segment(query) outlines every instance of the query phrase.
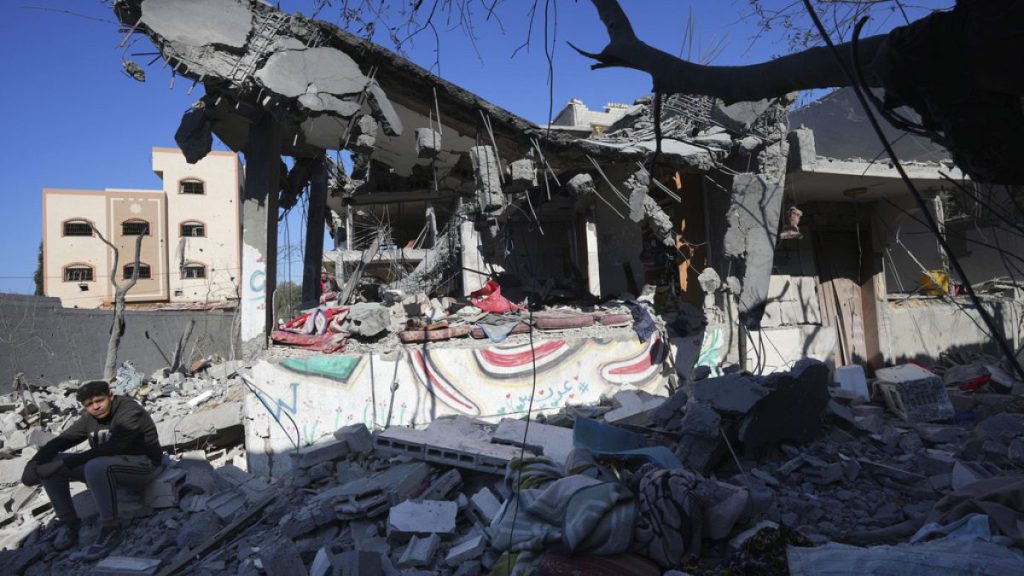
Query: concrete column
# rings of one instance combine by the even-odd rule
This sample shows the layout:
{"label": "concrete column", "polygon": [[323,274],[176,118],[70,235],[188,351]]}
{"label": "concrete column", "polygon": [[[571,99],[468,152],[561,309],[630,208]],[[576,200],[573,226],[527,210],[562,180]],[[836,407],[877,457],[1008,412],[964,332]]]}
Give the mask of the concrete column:
{"label": "concrete column", "polygon": [[321,161],[314,170],[311,179],[303,269],[302,296],[301,301],[306,304],[319,302],[321,291],[319,279],[323,256],[323,247],[328,181],[326,163]]}
{"label": "concrete column", "polygon": [[276,284],[277,230],[278,194],[280,187],[280,137],[278,124],[267,113],[259,123],[250,129],[249,143],[245,152],[245,184],[242,207],[242,276],[240,337],[243,359],[251,359],[267,348],[269,332],[273,327],[273,296]]}
{"label": "concrete column", "polygon": [[473,221],[463,221],[460,226],[462,277],[463,295],[467,296],[472,292],[481,288],[489,278],[484,274],[480,274],[474,271],[486,272],[486,264],[481,253],[481,235],[475,228]]}
{"label": "concrete column", "polygon": [[593,213],[588,211],[584,219],[586,250],[586,267],[588,287],[588,291],[596,297],[601,297],[600,262],[599,255],[597,227]]}

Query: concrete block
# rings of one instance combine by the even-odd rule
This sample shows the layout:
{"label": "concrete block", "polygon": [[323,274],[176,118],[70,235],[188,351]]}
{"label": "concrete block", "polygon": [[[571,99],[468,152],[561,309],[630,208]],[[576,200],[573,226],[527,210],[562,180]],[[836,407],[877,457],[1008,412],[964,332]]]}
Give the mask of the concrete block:
{"label": "concrete block", "polygon": [[604,415],[605,422],[616,424],[630,424],[643,426],[650,423],[651,415],[659,406],[665,402],[666,398],[662,396],[658,396],[639,390],[624,390],[614,394],[614,400],[620,406]]}
{"label": "concrete block", "polygon": [[91,573],[95,576],[149,576],[155,574],[161,563],[161,559],[152,559],[121,556],[109,556],[96,564]]}
{"label": "concrete block", "polygon": [[144,503],[151,508],[164,508],[177,507],[179,500],[179,493],[184,484],[186,475],[184,471],[178,468],[167,468],[144,488]]}
{"label": "concrete block", "polygon": [[715,439],[719,438],[719,433],[721,418],[718,413],[708,404],[700,402],[692,402],[686,407],[686,411],[680,423],[680,429],[684,434],[696,436],[704,438]]}
{"label": "concrete block", "polygon": [[212,470],[217,483],[222,486],[233,488],[242,492],[250,503],[257,501],[266,495],[271,487],[261,477],[255,476],[243,470],[232,464],[226,464]]}
{"label": "concrete block", "polygon": [[304,448],[294,455],[293,459],[296,468],[307,469],[315,465],[325,462],[337,460],[346,456],[350,453],[350,448],[345,440],[332,439],[328,441],[315,444]]}
{"label": "concrete block", "polygon": [[533,160],[527,158],[519,160],[516,160],[509,165],[509,169],[512,183],[521,185],[530,188],[538,186],[537,170]]}
{"label": "concrete block", "polygon": [[477,195],[481,210],[485,212],[492,212],[504,208],[504,197],[502,192],[500,163],[497,152],[492,146],[476,146],[470,148],[470,155],[475,173]]}
{"label": "concrete block", "polygon": [[546,456],[558,464],[562,464],[574,447],[572,429],[531,422],[528,429],[525,421],[516,419],[505,418],[500,421],[492,437],[492,442],[521,447],[525,441],[526,448],[537,453]]}
{"label": "concrete block", "polygon": [[478,515],[485,525],[489,526],[497,515],[501,507],[501,503],[489,488],[484,487],[470,498],[469,505],[471,510]]}
{"label": "concrete block", "polygon": [[417,535],[424,536],[431,534],[447,536],[454,533],[458,506],[455,502],[445,501],[407,501],[391,508],[389,512],[387,529],[389,537],[401,539]]}
{"label": "concrete block", "polygon": [[888,408],[903,419],[910,422],[925,422],[951,419],[954,414],[953,406],[941,379],[930,371],[913,364],[905,364],[893,367],[876,370],[877,383]]}
{"label": "concrete block", "polygon": [[428,128],[419,128],[415,130],[415,135],[417,158],[426,159],[435,157],[441,150],[441,134],[435,130]]}
{"label": "concrete block", "polygon": [[375,436],[375,451],[388,455],[403,455],[430,462],[500,475],[504,475],[508,462],[520,456],[520,448],[492,443],[492,434],[485,423],[462,417],[439,419],[431,423],[427,429],[421,431],[405,427],[394,426]]}
{"label": "concrete block", "polygon": [[373,448],[373,440],[372,436],[365,425],[360,423],[346,426],[334,432],[334,437],[338,440],[342,440],[346,442],[349,448],[352,453],[361,454],[370,452]]}
{"label": "concrete block", "polygon": [[398,566],[401,568],[418,567],[431,565],[434,557],[440,545],[440,537],[436,534],[430,534],[429,536],[421,537],[413,536],[405,550],[398,561]]}
{"label": "concrete block", "polygon": [[478,535],[452,547],[446,556],[445,563],[449,566],[456,567],[468,561],[473,560],[481,556],[486,549],[487,545],[484,535]]}

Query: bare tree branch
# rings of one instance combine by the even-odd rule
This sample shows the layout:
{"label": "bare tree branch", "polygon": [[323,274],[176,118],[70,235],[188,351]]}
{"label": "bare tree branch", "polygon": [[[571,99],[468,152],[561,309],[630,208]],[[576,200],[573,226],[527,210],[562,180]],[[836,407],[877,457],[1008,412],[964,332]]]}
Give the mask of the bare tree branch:
{"label": "bare tree branch", "polygon": [[122,286],[117,283],[116,278],[118,268],[119,254],[118,248],[106,239],[95,226],[90,223],[92,230],[113,252],[114,257],[110,277],[111,283],[115,288],[114,312],[106,358],[104,364],[104,379],[110,380],[114,377],[119,344],[124,332],[124,314],[126,293],[137,283],[140,265],[141,245],[144,235],[140,234],[136,236],[134,264],[130,281]]}
{"label": "bare tree branch", "polygon": [[[824,48],[812,48],[763,63],[745,66],[705,66],[686,61],[651,46],[637,38],[630,22],[617,0],[592,0],[609,34],[609,44],[599,53],[587,52],[569,43],[578,52],[597,61],[591,68],[624,67],[646,72],[652,76],[654,92],[698,94],[717,97],[728,102],[757,100],[806,89],[848,86],[849,80],[831,52]],[[859,44],[861,62],[871,63],[886,36],[878,35],[862,39]],[[866,81],[870,85],[877,85],[878,81],[868,66]],[[851,54],[850,45],[839,45],[841,53],[849,60]]]}

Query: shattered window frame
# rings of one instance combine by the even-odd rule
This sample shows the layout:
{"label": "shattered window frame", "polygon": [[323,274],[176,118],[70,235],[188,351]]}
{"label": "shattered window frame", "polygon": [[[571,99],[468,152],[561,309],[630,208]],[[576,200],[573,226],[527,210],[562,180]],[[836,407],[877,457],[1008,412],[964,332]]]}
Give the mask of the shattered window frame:
{"label": "shattered window frame", "polygon": [[[180,224],[179,229],[179,235],[182,237],[206,237],[206,224],[198,221],[185,221]],[[193,233],[197,231],[200,233]]]}
{"label": "shattered window frame", "polygon": [[207,279],[206,267],[204,264],[193,262],[189,262],[181,267],[181,280],[190,279]]}
{"label": "shattered window frame", "polygon": [[63,282],[93,282],[95,277],[94,268],[89,265],[81,263],[76,263],[65,266],[63,270]]}
{"label": "shattered window frame", "polygon": [[93,234],[92,224],[88,220],[79,218],[67,220],[62,223],[62,236],[67,237],[91,237]]}
{"label": "shattered window frame", "polygon": [[150,235],[150,227],[148,221],[139,219],[129,219],[131,220],[126,220],[121,223],[122,232],[122,236],[136,236],[141,235],[146,236]]}
{"label": "shattered window frame", "polygon": [[[151,279],[152,277],[151,266],[145,263],[140,262],[138,279]],[[129,280],[132,278],[132,269],[135,265],[133,264],[124,264],[122,272],[122,279]]]}
{"label": "shattered window frame", "polygon": [[179,181],[179,194],[196,195],[205,195],[205,183],[203,180],[195,178],[187,178]]}

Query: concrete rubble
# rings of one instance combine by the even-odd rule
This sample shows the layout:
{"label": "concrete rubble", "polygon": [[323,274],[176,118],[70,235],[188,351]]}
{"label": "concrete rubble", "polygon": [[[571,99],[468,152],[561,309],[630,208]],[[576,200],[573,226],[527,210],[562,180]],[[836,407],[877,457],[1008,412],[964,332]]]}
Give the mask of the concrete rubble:
{"label": "concrete rubble", "polygon": [[[17,419],[5,433],[4,462],[19,465],[1,491],[0,560],[14,574],[155,574],[188,558],[187,574],[490,574],[507,563],[545,567],[557,562],[604,564],[612,535],[622,533],[634,544],[622,550],[635,562],[655,562],[667,574],[683,565],[642,543],[651,479],[668,474],[691,482],[690,496],[662,494],[658,507],[685,506],[705,526],[688,545],[690,574],[716,574],[750,565],[775,566],[780,574],[804,574],[862,555],[866,562],[907,561],[934,548],[938,554],[951,550],[936,539],[925,546],[905,542],[943,503],[984,485],[993,490],[1021,479],[1020,439],[1024,433],[1024,400],[996,392],[961,392],[955,385],[943,390],[958,408],[954,418],[925,422],[907,421],[900,406],[889,406],[880,388],[896,379],[890,372],[869,381],[875,393],[867,400],[831,382],[826,365],[808,359],[789,372],[761,376],[718,376],[687,384],[668,398],[617,396],[598,406],[570,407],[531,422],[506,418],[498,426],[462,417],[438,419],[422,430],[400,427],[370,431],[360,424],[343,427],[325,440],[294,452],[292,472],[273,481],[248,474],[244,450],[228,426],[201,447],[178,448],[166,471],[121,512],[131,517],[127,538],[111,556],[94,565],[52,549],[40,531],[53,517],[44,493],[17,484],[20,467],[35,449],[17,440],[35,430],[57,430],[74,408],[61,400],[73,387],[34,390],[36,399],[65,409],[27,422]],[[212,404],[233,402],[242,387],[237,377],[220,381],[198,373],[173,386],[148,380],[133,392],[157,418],[180,417],[192,396],[214,390]],[[576,553],[565,558],[544,539],[518,545],[530,554],[509,555],[503,531],[515,517],[537,535],[564,522],[575,506],[618,502],[601,514],[605,522],[622,522],[579,537],[563,534]],[[578,419],[609,419],[644,437],[648,448],[624,451],[611,445],[588,449],[596,440],[572,436]],[[992,535],[986,543],[1006,566],[1019,566],[1021,557],[1002,553],[1020,534]],[[644,455],[658,445],[674,451],[684,467],[661,469]],[[550,505],[552,527],[543,529],[531,502],[560,494]],[[645,424],[623,424],[615,412],[639,400]],[[87,499],[75,498],[86,523],[82,539],[91,538],[98,528]],[[864,426],[857,420],[870,413],[877,425]],[[0,402],[11,404],[20,415],[19,399],[4,397]]]}

